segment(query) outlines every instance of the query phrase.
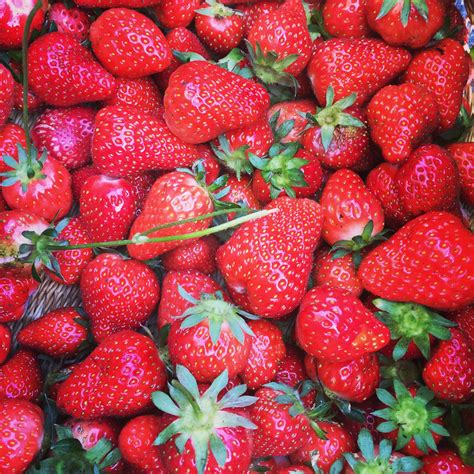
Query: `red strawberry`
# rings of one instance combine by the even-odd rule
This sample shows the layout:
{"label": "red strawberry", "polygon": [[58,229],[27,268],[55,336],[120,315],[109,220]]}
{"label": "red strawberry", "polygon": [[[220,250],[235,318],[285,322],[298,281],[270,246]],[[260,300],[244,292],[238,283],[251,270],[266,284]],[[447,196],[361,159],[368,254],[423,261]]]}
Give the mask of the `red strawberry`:
{"label": "red strawberry", "polygon": [[85,102],[100,101],[112,96],[116,86],[116,82],[112,75],[105,70],[94,59],[91,52],[81,45],[78,40],[69,35],[57,32],[42,35],[29,46],[28,55],[29,84],[33,92],[49,104],[57,106],[70,106]]}
{"label": "red strawberry", "polygon": [[277,1],[261,1],[253,3],[240,3],[235,6],[236,10],[244,14],[244,36],[247,37],[249,32],[259,17],[267,14],[274,11],[280,7],[280,3]]}
{"label": "red strawberry", "polygon": [[23,314],[27,303],[31,295],[37,290],[39,283],[27,273],[19,276],[17,271],[3,267],[0,272],[0,322],[11,322],[19,320]]}
{"label": "red strawberry", "polygon": [[209,186],[215,182],[220,174],[221,169],[218,161],[215,155],[212,151],[210,145],[206,144],[199,144],[195,146],[199,157],[198,162],[201,163],[205,173],[204,179],[205,183]]}
{"label": "red strawberry", "polygon": [[156,24],[150,19],[137,11],[125,8],[114,8],[105,11],[92,23],[89,36],[94,53],[105,68],[115,75],[128,78],[135,78],[147,76],[161,71],[167,68],[171,61],[171,51],[163,34]]}
{"label": "red strawberry", "polygon": [[[177,171],[168,173],[158,179],[152,187],[145,202],[143,210],[139,217],[134,221],[130,233],[130,238],[147,231],[155,226],[200,216],[213,212],[213,204],[208,191],[199,184],[193,175],[186,172]],[[184,241],[174,241],[154,243],[143,243],[128,246],[128,251],[132,257],[142,260],[153,258],[182,245],[190,243],[194,239],[188,239]],[[211,222],[211,217],[195,222],[181,224],[168,228],[161,229],[147,234],[149,238],[164,236],[177,235],[190,233],[208,228]]]}
{"label": "red strawberry", "polygon": [[130,107],[118,106],[110,106],[102,109],[96,116],[94,133],[92,145],[92,155],[94,164],[102,173],[114,176],[123,176],[155,169],[170,169],[192,165],[198,157],[194,147],[185,143],[171,133],[165,124],[160,120]]}
{"label": "red strawberry", "polygon": [[430,134],[437,128],[439,119],[438,108],[432,96],[425,89],[413,84],[403,84],[396,86],[388,86],[382,89],[373,97],[368,106],[367,113],[372,140],[380,147],[384,159],[393,163],[404,162],[415,148],[428,139]]}
{"label": "red strawberry", "polygon": [[94,339],[99,342],[103,341],[106,336],[125,329],[133,329],[137,328],[146,321],[159,299],[160,290],[158,280],[150,268],[141,262],[130,259],[125,259],[119,255],[103,253],[90,262],[82,273],[81,282],[81,289],[84,308],[86,312],[90,317]]}
{"label": "red strawberry", "polygon": [[[259,202],[252,189],[251,183],[248,178],[243,177],[239,180],[236,176],[230,176],[228,180],[222,191],[227,193],[219,199],[222,202],[227,202],[241,205],[250,209],[260,209],[261,207]],[[237,214],[235,213],[227,214],[227,219],[231,220],[235,218]]]}
{"label": "red strawberry", "polygon": [[7,358],[11,348],[12,337],[11,332],[8,326],[0,324],[0,364],[3,364]]}
{"label": "red strawberry", "polygon": [[325,105],[328,87],[332,86],[334,90],[334,100],[337,101],[353,93],[357,94],[355,105],[362,105],[378,90],[391,81],[407,68],[411,58],[410,53],[402,48],[395,48],[388,45],[381,40],[364,38],[354,39],[340,38],[342,39],[331,39],[318,46],[314,53],[308,66],[308,73],[316,97],[321,105]]}
{"label": "red strawberry", "polygon": [[44,418],[42,410],[36,405],[25,400],[5,400],[0,403],[0,464],[4,471],[12,474],[25,472],[36,456],[39,452],[42,445],[44,434]]}
{"label": "red strawberry", "polygon": [[249,389],[254,390],[273,380],[277,372],[280,362],[285,356],[286,350],[281,330],[277,326],[270,322],[265,320],[258,320],[249,322],[250,328],[254,334],[251,339],[251,348],[246,363],[245,367],[240,376]]}
{"label": "red strawberry", "polygon": [[161,261],[166,271],[172,271],[195,270],[207,274],[213,273],[216,269],[215,254],[219,244],[218,239],[213,234],[202,238],[194,242],[179,247],[168,252],[161,257]]}
{"label": "red strawberry", "polygon": [[474,306],[467,306],[451,315],[450,313],[450,318],[457,324],[464,334],[472,350],[474,350]]}
{"label": "red strawberry", "polygon": [[423,0],[419,2],[410,0],[407,2],[398,1],[394,2],[387,0],[367,0],[366,6],[367,20],[371,29],[377,33],[389,44],[396,46],[404,46],[412,48],[419,48],[424,46],[431,40],[433,36],[443,25],[446,11],[444,2],[441,0]]}
{"label": "red strawberry", "polygon": [[12,110],[14,101],[14,84],[15,82],[11,73],[6,67],[0,64],[0,129],[8,118]]}
{"label": "red strawberry", "polygon": [[32,353],[21,350],[16,353],[0,367],[0,400],[11,399],[22,399],[30,401],[36,401],[41,393],[42,387],[42,378],[38,361]]}
{"label": "red strawberry", "polygon": [[354,0],[350,2],[346,2],[339,0],[327,0],[324,4],[321,12],[323,20],[324,27],[330,36],[338,38],[354,38],[371,36],[371,32],[367,22],[366,11],[366,6],[367,0]]}
{"label": "red strawberry", "polygon": [[72,190],[74,201],[80,201],[80,196],[81,190],[84,183],[89,177],[102,174],[95,166],[91,164],[74,170],[71,173],[72,186]]}
{"label": "red strawberry", "polygon": [[40,318],[33,321],[22,328],[17,335],[17,340],[19,344],[27,348],[52,357],[69,357],[77,354],[87,340],[87,335],[86,320],[82,319],[80,314],[75,308],[69,307],[65,307],[45,314]]}
{"label": "red strawberry", "polygon": [[164,95],[165,119],[171,131],[178,137],[188,143],[203,143],[233,129],[243,127],[252,123],[265,113],[269,105],[269,96],[264,87],[218,66],[202,61],[194,61],[182,65],[174,72]]}
{"label": "red strawberry", "polygon": [[469,346],[469,343],[463,332],[457,329],[451,329],[451,337],[449,340],[441,341],[436,349],[433,353],[431,358],[426,364],[423,371],[423,379],[428,387],[434,392],[437,398],[453,403],[457,403],[464,402],[471,398],[474,392],[474,353]]}
{"label": "red strawberry", "polygon": [[130,175],[125,178],[132,186],[136,199],[135,214],[136,218],[141,212],[143,208],[144,203],[149,192],[152,186],[156,179],[154,172],[143,172]]}
{"label": "red strawberry", "polygon": [[[15,81],[14,86],[14,109],[23,110],[23,87],[21,83]],[[35,94],[29,89],[27,98],[28,102],[28,108],[29,112],[37,111],[43,104],[43,101]],[[20,76],[21,76],[20,72],[21,68],[16,64],[18,63],[11,62],[10,65],[13,70]]]}
{"label": "red strawberry", "polygon": [[295,199],[281,197],[269,204],[265,209],[276,209],[276,212],[257,220],[244,224],[236,230],[228,241],[218,249],[217,256],[218,267],[225,279],[229,292],[238,305],[255,314],[271,318],[277,318],[290,313],[297,308],[305,292],[312,265],[312,255],[320,237],[322,222],[321,208],[317,203],[308,199]]}
{"label": "red strawberry", "polygon": [[116,7],[137,8],[142,8],[155,5],[157,2],[157,0],[75,0],[75,3],[80,6],[88,8],[112,8]]}
{"label": "red strawberry", "polygon": [[92,108],[81,106],[61,109],[48,109],[36,120],[31,132],[32,139],[39,150],[46,149],[51,157],[63,164],[68,169],[74,169],[85,165],[90,161],[91,153],[90,149],[91,147],[94,119],[96,112]]}
{"label": "red strawberry", "polygon": [[[26,148],[26,138],[24,129],[16,124],[8,122],[0,130],[0,156],[2,157],[6,155],[11,156],[18,160],[18,151],[17,144],[20,144],[24,148]],[[0,172],[5,172],[10,168],[5,164],[3,159],[0,159]]]}
{"label": "red strawberry", "polygon": [[158,354],[158,350],[150,339],[133,331],[126,330],[114,334],[106,338],[83,362],[76,366],[72,373],[61,385],[58,392],[57,403],[59,408],[64,412],[74,417],[93,418],[101,416],[132,416],[150,406],[152,392],[162,389],[166,382],[166,374],[165,367]]}
{"label": "red strawberry", "polygon": [[462,197],[469,205],[474,206],[474,144],[470,142],[462,142],[460,143],[453,143],[448,145],[447,148],[455,162],[457,166],[459,173],[461,192]]}
{"label": "red strawberry", "polygon": [[195,16],[195,10],[201,5],[201,0],[161,0],[158,6],[154,7],[154,10],[160,23],[167,28],[186,27],[192,22]]}
{"label": "red strawberry", "polygon": [[432,453],[422,458],[423,466],[418,472],[421,474],[439,474],[443,473],[456,474],[472,474],[473,470],[470,466],[466,465],[458,455],[453,451],[444,449],[436,453]]}
{"label": "red strawberry", "polygon": [[464,226],[460,219],[446,212],[430,212],[414,219],[404,226],[387,241],[381,244],[369,253],[363,260],[358,273],[365,289],[385,299],[403,302],[410,302],[425,305],[436,309],[453,310],[461,308],[474,302],[474,237]]}
{"label": "red strawberry", "polygon": [[88,39],[91,22],[88,14],[79,8],[73,7],[69,8],[61,2],[52,4],[49,10],[49,20],[55,24],[58,32],[71,35],[76,39],[82,42]]}

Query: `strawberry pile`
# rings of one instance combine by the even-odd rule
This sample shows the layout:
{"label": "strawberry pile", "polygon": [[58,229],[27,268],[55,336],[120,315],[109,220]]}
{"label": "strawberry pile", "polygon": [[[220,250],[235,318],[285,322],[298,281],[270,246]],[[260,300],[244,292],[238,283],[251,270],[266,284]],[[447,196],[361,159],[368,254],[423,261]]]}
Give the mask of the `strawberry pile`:
{"label": "strawberry pile", "polygon": [[[262,472],[277,474],[474,474],[474,142],[470,142],[471,108],[464,94],[472,76],[466,25],[451,0],[111,0],[0,0],[0,473],[251,474]],[[67,306],[62,290],[75,286],[80,289],[81,307]],[[54,288],[52,311],[33,294]],[[42,314],[35,321],[25,315],[32,311]]]}

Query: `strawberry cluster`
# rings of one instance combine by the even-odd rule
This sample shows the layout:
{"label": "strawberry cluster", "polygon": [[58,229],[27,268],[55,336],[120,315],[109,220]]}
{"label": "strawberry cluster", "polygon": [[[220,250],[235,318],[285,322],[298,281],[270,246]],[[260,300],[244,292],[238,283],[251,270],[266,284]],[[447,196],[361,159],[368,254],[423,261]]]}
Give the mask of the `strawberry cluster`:
{"label": "strawberry cluster", "polygon": [[[472,67],[464,19],[450,0],[50,0],[0,0],[0,473],[272,474],[474,474],[474,143],[470,141],[471,107],[464,94],[471,86]],[[80,290],[80,308],[63,297],[68,287]],[[30,319],[31,308],[42,316]]]}

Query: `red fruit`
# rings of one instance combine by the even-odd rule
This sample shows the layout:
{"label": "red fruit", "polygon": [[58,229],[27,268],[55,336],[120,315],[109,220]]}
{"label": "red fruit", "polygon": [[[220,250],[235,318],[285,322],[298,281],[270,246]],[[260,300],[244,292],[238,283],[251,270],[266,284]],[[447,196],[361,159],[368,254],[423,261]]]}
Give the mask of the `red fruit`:
{"label": "red fruit", "polygon": [[404,226],[387,241],[381,244],[369,253],[363,260],[358,273],[364,287],[368,291],[388,300],[421,304],[435,309],[452,310],[461,308],[474,302],[474,237],[464,226],[460,219],[447,212],[430,212],[414,219]]}
{"label": "red fruit", "polygon": [[3,364],[7,358],[11,348],[11,343],[12,337],[11,332],[8,326],[0,324],[0,364]]}
{"label": "red fruit", "polygon": [[422,458],[423,466],[419,472],[421,474],[472,474],[473,470],[472,467],[467,466],[455,452],[450,450],[442,450],[439,452],[430,454]]}
{"label": "red fruit", "polygon": [[208,274],[213,273],[216,269],[215,255],[216,251],[219,246],[219,241],[214,235],[208,235],[196,241],[182,246],[168,252],[161,257],[161,261],[166,271],[178,271],[193,270]]}
{"label": "red fruit", "polygon": [[80,199],[80,195],[82,187],[85,182],[89,177],[102,174],[95,166],[91,164],[77,169],[72,171],[71,173],[72,187],[73,199],[78,202]]}
{"label": "red fruit", "polygon": [[[174,171],[166,174],[157,180],[152,187],[146,199],[142,213],[133,223],[130,233],[130,238],[147,231],[155,226],[200,216],[213,212],[213,204],[207,190],[198,183],[193,175],[180,171]],[[188,239],[165,242],[149,243],[143,243],[128,246],[128,250],[131,256],[140,260],[145,260],[156,257],[166,252],[185,244],[188,244],[198,239]],[[195,222],[181,224],[171,227],[158,230],[146,235],[150,238],[165,236],[178,235],[191,233],[208,228],[211,222],[211,217]]]}
{"label": "red fruit", "polygon": [[315,287],[306,294],[301,304],[296,321],[296,338],[299,345],[309,354],[321,360],[329,362],[336,362],[349,361],[369,353],[375,352],[387,345],[390,339],[390,331],[362,304],[360,300],[339,289],[327,287]]}
{"label": "red fruit", "polygon": [[28,52],[29,86],[36,95],[49,104],[57,106],[70,106],[85,102],[100,101],[112,96],[116,87],[116,82],[112,75],[105,70],[93,57],[91,52],[87,49],[77,40],[69,35],[57,32],[42,35],[30,45]]}
{"label": "red fruit", "polygon": [[90,262],[83,272],[81,279],[81,289],[84,308],[91,320],[92,332],[96,341],[102,342],[106,336],[127,329],[135,329],[145,322],[158,302],[160,293],[159,283],[153,271],[145,264],[132,259],[125,259],[119,255],[103,253]]}
{"label": "red fruit", "polygon": [[457,403],[464,402],[471,398],[474,391],[474,353],[469,346],[469,342],[461,330],[455,329],[451,329],[451,339],[445,341],[441,341],[436,349],[433,353],[431,358],[426,364],[423,371],[423,379],[428,387],[434,392],[437,398],[453,403]]}
{"label": "red fruit", "polygon": [[312,200],[281,197],[269,204],[265,209],[277,209],[277,211],[260,219],[244,224],[235,231],[232,236],[217,252],[217,265],[224,277],[228,289],[235,302],[244,309],[258,315],[271,318],[278,318],[290,313],[297,308],[303,297],[311,270],[313,253],[320,237],[322,222],[322,215],[320,206]]}
{"label": "red fruit", "polygon": [[276,1],[261,1],[253,3],[240,3],[235,6],[236,10],[243,13],[244,27],[244,36],[247,37],[249,32],[253,26],[260,16],[265,15],[276,10],[281,6],[280,2]]}
{"label": "red fruit", "polygon": [[[21,83],[15,81],[14,86],[14,109],[19,110],[23,110],[23,88]],[[43,104],[42,100],[35,94],[29,89],[28,92],[28,109],[30,113],[39,109]],[[15,63],[11,61],[10,65],[13,70],[20,76],[20,72],[21,68]]]}
{"label": "red fruit", "polygon": [[277,469],[276,474],[313,474],[314,470],[311,468],[305,465],[293,465],[291,466],[281,467]]}
{"label": "red fruit", "polygon": [[84,183],[81,189],[80,202],[80,219],[86,229],[88,234],[94,242],[108,241],[113,240],[120,240],[125,239],[135,217],[137,206],[137,199],[133,187],[129,181],[123,178],[112,178],[102,175],[97,175],[88,178]]}
{"label": "red fruit", "polygon": [[6,67],[0,64],[0,129],[8,118],[12,110],[14,101],[14,84],[15,82],[11,73]]}
{"label": "red fruit", "polygon": [[[18,157],[18,151],[17,144],[20,144],[24,148],[26,148],[26,138],[24,129],[18,125],[10,122],[7,122],[0,130],[0,156],[8,155],[14,157],[17,161]],[[4,163],[3,159],[0,159],[0,173],[9,170],[9,167]],[[1,176],[0,180],[2,180]]]}
{"label": "red fruit", "polygon": [[474,350],[474,306],[467,306],[460,310],[455,313],[450,315],[450,318],[458,325],[460,330],[464,333],[464,335],[468,342],[471,349]]}
{"label": "red fruit", "polygon": [[55,24],[58,32],[71,35],[76,39],[82,42],[88,39],[91,21],[87,13],[75,7],[68,8],[64,3],[53,3],[49,10],[49,20]]}
{"label": "red fruit", "polygon": [[42,410],[36,405],[25,400],[5,400],[0,403],[0,464],[4,472],[13,474],[25,472],[40,451],[44,435],[44,418]]}
{"label": "red fruit", "polygon": [[221,169],[219,163],[211,149],[211,147],[207,144],[200,144],[196,146],[197,153],[199,157],[198,162],[199,160],[204,169],[205,176],[204,179],[207,186],[210,186],[219,177]]}
{"label": "red fruit", "polygon": [[322,9],[322,17],[324,22],[324,26],[328,34],[333,37],[340,38],[354,38],[371,36],[371,32],[367,23],[366,12],[366,6],[367,0],[353,0],[349,2],[338,0],[327,0]]}
{"label": "red fruit", "polygon": [[154,172],[144,172],[127,176],[125,179],[131,183],[136,199],[135,214],[136,218],[141,212],[143,208],[144,203],[149,192],[152,186],[156,179]]}
{"label": "red fruit", "polygon": [[88,8],[111,8],[115,7],[138,8],[143,8],[148,6],[152,6],[156,4],[158,0],[75,0],[75,3],[80,6]]}
{"label": "red fruit", "polygon": [[11,399],[21,399],[31,401],[36,401],[42,390],[42,378],[40,368],[38,361],[32,353],[21,350],[16,353],[0,367],[0,400]]}
{"label": "red fruit", "polygon": [[151,75],[167,68],[171,61],[171,51],[163,34],[156,24],[149,18],[137,11],[125,8],[114,8],[105,11],[92,23],[89,36],[94,53],[105,68],[115,75],[127,78],[137,78]]}
{"label": "red fruit", "polygon": [[31,133],[33,141],[39,150],[46,149],[50,156],[61,163],[68,169],[74,169],[85,165],[90,161],[91,153],[91,146],[94,120],[96,112],[93,108],[81,106],[61,109],[48,109],[37,119]]}
{"label": "red fruit", "polygon": [[[252,189],[252,186],[247,178],[243,177],[239,180],[236,176],[230,176],[228,179],[226,184],[223,189],[228,189],[227,194],[220,198],[220,202],[228,202],[242,205],[247,207],[250,209],[260,209],[261,207]],[[227,220],[235,219],[236,213],[227,214]]]}
{"label": "red fruit", "polygon": [[174,72],[164,95],[165,119],[172,133],[187,143],[202,143],[210,140],[230,130],[246,126],[254,122],[265,113],[269,105],[269,96],[264,87],[218,66],[202,61],[194,61],[182,65]]}
{"label": "red fruit", "polygon": [[19,320],[23,314],[27,303],[31,295],[35,292],[39,285],[39,283],[26,273],[22,275],[18,275],[18,271],[6,268],[2,268],[0,272],[0,322],[11,322]]}
{"label": "red fruit", "polygon": [[341,38],[328,40],[317,47],[308,66],[308,74],[312,84],[313,90],[319,103],[325,106],[328,87],[332,86],[334,90],[334,100],[337,101],[353,93],[357,94],[355,105],[362,105],[376,92],[382,87],[391,81],[407,68],[411,58],[410,53],[402,48],[394,48],[377,39],[360,38],[356,39]]}
{"label": "red fruit", "polygon": [[474,144],[470,142],[462,142],[460,143],[453,143],[448,145],[447,148],[455,162],[457,166],[459,173],[461,192],[462,197],[469,205],[474,206]]}
{"label": "red fruit", "polygon": [[412,84],[403,84],[396,86],[388,86],[380,90],[371,100],[367,109],[367,115],[372,139],[380,148],[384,159],[393,163],[397,163],[405,161],[418,145],[429,139],[430,134],[437,128],[439,119],[438,108],[432,95],[427,92],[425,88]]}
{"label": "red fruit", "polygon": [[263,385],[272,381],[276,375],[280,362],[285,356],[286,350],[281,330],[275,325],[268,321],[264,320],[250,321],[249,326],[253,333],[251,340],[251,347],[245,367],[240,376],[249,389],[255,390]]}
{"label": "red fruit", "polygon": [[154,10],[160,23],[167,28],[186,27],[192,22],[195,16],[195,10],[199,8],[201,0],[161,0]]}
{"label": "red fruit", "polygon": [[17,335],[17,340],[19,344],[27,348],[52,357],[69,357],[77,354],[87,340],[87,335],[86,320],[82,319],[81,315],[75,308],[69,307],[65,307],[45,314],[40,318],[33,321],[22,328]]}
{"label": "red fruit", "polygon": [[133,331],[125,330],[109,336],[80,364],[76,366],[72,373],[61,385],[58,392],[57,402],[58,406],[63,412],[78,418],[94,418],[102,416],[132,416],[151,406],[151,395],[154,391],[162,389],[166,382],[166,372],[165,367],[158,354],[158,350],[150,339]]}
{"label": "red fruit", "polygon": [[198,157],[194,147],[185,143],[171,133],[165,124],[160,120],[130,107],[118,106],[104,107],[96,116],[92,147],[92,155],[94,164],[102,173],[114,176],[124,176],[156,169],[166,170],[181,167],[191,166]]}

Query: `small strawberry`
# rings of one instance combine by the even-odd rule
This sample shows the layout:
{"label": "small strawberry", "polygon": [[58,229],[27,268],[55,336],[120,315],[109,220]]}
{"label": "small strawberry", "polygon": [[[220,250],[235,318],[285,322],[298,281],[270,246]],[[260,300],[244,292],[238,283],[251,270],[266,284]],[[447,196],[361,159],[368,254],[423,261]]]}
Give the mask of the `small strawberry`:
{"label": "small strawberry", "polygon": [[0,322],[11,322],[19,320],[23,314],[29,299],[37,290],[39,283],[27,273],[20,275],[15,270],[3,267],[0,271]]}
{"label": "small strawberry", "polygon": [[6,67],[0,64],[0,128],[4,125],[11,113],[13,107],[14,101],[14,84],[15,82],[11,73]]}
{"label": "small strawberry", "polygon": [[195,16],[195,12],[199,7],[201,3],[201,0],[162,0],[159,2],[152,1],[159,4],[153,8],[160,23],[167,28],[186,27],[191,24]]}
{"label": "small strawberry", "polygon": [[55,24],[58,32],[71,35],[76,39],[82,42],[88,39],[91,22],[89,16],[86,12],[75,7],[68,8],[64,3],[59,2],[51,5],[49,12],[49,21]]}
{"label": "small strawberry", "polygon": [[448,144],[447,149],[456,163],[459,173],[461,192],[462,197],[469,205],[474,206],[474,144],[470,142],[462,142],[458,143]]}
{"label": "small strawberry", "polygon": [[[24,148],[26,148],[26,139],[25,130],[15,123],[7,122],[0,130],[0,156],[2,157],[6,155],[11,156],[17,160],[18,158],[18,143]],[[3,159],[0,159],[0,172],[5,172],[10,168],[5,164]],[[0,183],[2,179],[0,176]]]}
{"label": "small strawberry", "polygon": [[371,31],[367,22],[366,9],[367,0],[354,0],[350,2],[346,2],[339,0],[327,0],[324,4],[321,12],[323,21],[324,28],[331,37],[342,38],[354,38],[371,36]]}
{"label": "small strawberry", "polygon": [[449,314],[450,319],[451,319],[457,324],[464,334],[469,343],[469,345],[474,351],[474,306],[470,305],[472,306],[467,306],[458,311]]}
{"label": "small strawberry", "polygon": [[7,358],[10,351],[11,350],[12,336],[11,332],[8,326],[0,323],[0,364],[3,364]]}
{"label": "small strawberry", "polygon": [[432,453],[422,458],[423,466],[418,472],[421,474],[440,474],[444,472],[446,473],[459,474],[472,474],[473,470],[470,466],[466,465],[458,455],[453,451],[444,449],[436,453]]}

